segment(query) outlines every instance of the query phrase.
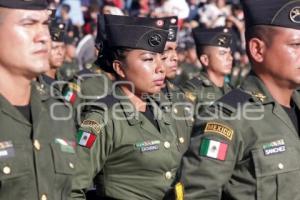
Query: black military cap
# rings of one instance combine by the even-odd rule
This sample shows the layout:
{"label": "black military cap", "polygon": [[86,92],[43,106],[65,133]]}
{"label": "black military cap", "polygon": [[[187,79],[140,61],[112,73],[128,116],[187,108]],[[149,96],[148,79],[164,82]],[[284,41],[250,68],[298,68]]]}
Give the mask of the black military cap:
{"label": "black military cap", "polygon": [[168,36],[167,41],[172,41],[172,42],[176,41],[178,29],[178,17],[176,16],[170,16],[172,17],[167,17],[161,18],[169,25]]}
{"label": "black military cap", "polygon": [[232,35],[228,29],[223,27],[221,27],[210,29],[202,28],[198,27],[192,30],[194,39],[197,46],[215,46],[229,48],[232,42]]}
{"label": "black military cap", "polygon": [[65,36],[65,27],[64,23],[60,23],[60,22],[56,20],[52,20],[54,21],[51,21],[49,28],[50,29],[50,33],[52,41],[60,42],[64,42]]}
{"label": "black military cap", "polygon": [[2,7],[14,9],[18,9],[33,10],[42,10],[47,9],[48,5],[47,0],[0,0],[0,7]]}
{"label": "black military cap", "polygon": [[[100,37],[107,39],[107,43],[112,47],[121,47],[137,49],[141,49],[153,52],[162,53],[164,49],[168,36],[168,31],[169,27],[165,20],[152,18],[138,17],[121,16],[113,15],[99,15],[98,22],[98,31],[102,36]],[[106,36],[103,36],[104,32]]]}
{"label": "black military cap", "polygon": [[246,22],[246,26],[249,27],[257,25],[268,25],[277,26],[296,29],[300,29],[300,0],[244,0],[242,2],[245,15]]}

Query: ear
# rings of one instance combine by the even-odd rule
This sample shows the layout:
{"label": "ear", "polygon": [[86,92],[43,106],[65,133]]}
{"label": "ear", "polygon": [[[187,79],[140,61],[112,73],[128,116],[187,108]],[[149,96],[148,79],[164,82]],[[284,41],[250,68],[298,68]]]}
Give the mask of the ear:
{"label": "ear", "polygon": [[209,64],[209,59],[207,54],[202,54],[199,59],[201,63],[203,66],[203,67],[207,67]]}
{"label": "ear", "polygon": [[248,43],[249,52],[254,61],[259,63],[263,62],[264,58],[264,55],[266,51],[266,46],[265,42],[258,38],[252,38]]}
{"label": "ear", "polygon": [[117,74],[119,77],[124,78],[125,78],[125,73],[122,65],[124,64],[120,61],[116,60],[114,60],[113,62],[113,66],[112,64],[114,70]]}

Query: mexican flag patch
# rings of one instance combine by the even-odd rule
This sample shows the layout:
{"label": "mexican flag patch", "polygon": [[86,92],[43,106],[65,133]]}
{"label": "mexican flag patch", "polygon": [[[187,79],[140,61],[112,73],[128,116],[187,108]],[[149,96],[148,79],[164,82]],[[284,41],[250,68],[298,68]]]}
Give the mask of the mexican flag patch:
{"label": "mexican flag patch", "polygon": [[76,99],[76,92],[70,89],[68,89],[65,93],[64,91],[64,95],[63,95],[65,100],[71,103],[71,104],[75,104],[74,103]]}
{"label": "mexican flag patch", "polygon": [[226,158],[228,146],[229,145],[218,141],[217,141],[205,138],[204,137],[201,143],[200,150],[200,155],[203,156],[216,159],[219,160],[224,161]]}
{"label": "mexican flag patch", "polygon": [[88,147],[86,148],[91,148],[94,143],[96,139],[96,135],[92,133],[87,132],[80,130],[79,131],[77,134],[77,143],[81,146]]}

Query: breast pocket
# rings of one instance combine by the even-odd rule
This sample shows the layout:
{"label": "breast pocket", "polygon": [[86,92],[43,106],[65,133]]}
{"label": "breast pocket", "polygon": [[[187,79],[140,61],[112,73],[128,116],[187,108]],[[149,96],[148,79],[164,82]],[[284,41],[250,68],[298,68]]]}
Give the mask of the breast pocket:
{"label": "breast pocket", "polygon": [[55,194],[57,199],[65,199],[66,197],[69,193],[71,189],[71,179],[75,169],[76,165],[76,154],[74,153],[66,152],[62,151],[61,146],[60,144],[51,144],[51,148],[53,156],[54,166],[56,176],[55,179],[55,191],[62,191],[59,193]]}
{"label": "breast pocket", "polygon": [[0,186],[1,184],[0,191],[0,199],[20,199],[21,196],[24,199],[31,199],[30,194],[33,189],[30,187],[35,187],[34,181],[32,181],[34,178],[30,168],[29,161],[33,159],[29,155],[26,150],[23,146],[14,145],[12,148],[4,149],[1,150],[0,165]]}
{"label": "breast pocket", "polygon": [[271,155],[265,155],[263,149],[253,150],[252,153],[254,163],[256,180],[257,186],[257,200],[264,200],[269,199],[276,200],[299,199],[299,192],[298,183],[300,179],[299,154],[294,147],[286,147],[285,151],[279,153],[275,153]]}

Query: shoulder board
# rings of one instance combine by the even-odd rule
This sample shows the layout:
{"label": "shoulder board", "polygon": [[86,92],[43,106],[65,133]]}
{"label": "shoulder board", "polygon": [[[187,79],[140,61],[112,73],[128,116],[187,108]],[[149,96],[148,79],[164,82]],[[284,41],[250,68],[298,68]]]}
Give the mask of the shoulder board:
{"label": "shoulder board", "polygon": [[249,94],[245,92],[240,89],[233,89],[233,90],[226,94],[218,100],[217,99],[216,104],[221,103],[227,104],[228,105],[235,109],[239,106],[238,105],[242,104],[248,101],[253,97]]}
{"label": "shoulder board", "polygon": [[42,79],[46,84],[51,85],[54,81],[55,83],[55,79],[52,78],[44,74],[40,75],[42,76]]}
{"label": "shoulder board", "polygon": [[196,77],[194,77],[194,78],[188,81],[189,82],[196,87],[200,87],[203,86],[203,81],[200,79]]}
{"label": "shoulder board", "polygon": [[120,101],[117,99],[112,95],[107,95],[106,97],[98,99],[94,102],[98,103],[102,103],[104,104],[109,108],[111,107],[116,103]]}

